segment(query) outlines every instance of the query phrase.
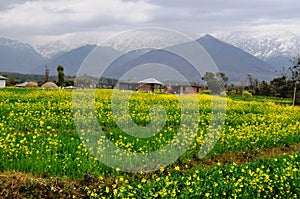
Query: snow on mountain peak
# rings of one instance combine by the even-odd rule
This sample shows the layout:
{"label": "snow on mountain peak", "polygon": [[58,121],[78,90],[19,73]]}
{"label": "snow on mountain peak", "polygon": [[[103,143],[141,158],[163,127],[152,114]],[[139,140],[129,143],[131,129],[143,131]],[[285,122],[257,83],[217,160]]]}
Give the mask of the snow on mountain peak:
{"label": "snow on mountain peak", "polygon": [[52,41],[48,43],[41,45],[39,45],[35,46],[35,49],[43,56],[47,58],[51,58],[56,55],[60,53],[72,50],[86,44],[79,43],[81,44],[76,44],[68,42],[64,40],[55,40],[57,41]]}
{"label": "snow on mountain peak", "polygon": [[94,45],[98,41],[94,41],[87,36],[78,37],[75,35],[71,34],[69,35],[64,35],[64,36],[60,38],[49,42],[44,44],[36,45],[34,47],[38,53],[39,52],[42,56],[49,58],[51,58],[56,55],[65,52],[70,51],[83,46],[90,44],[90,45]]}
{"label": "snow on mountain peak", "polygon": [[29,50],[34,49],[28,44],[23,43],[16,41],[18,40],[13,40],[5,38],[0,38],[0,46],[6,46],[11,48],[20,49],[31,49]]}
{"label": "snow on mountain peak", "polygon": [[[300,55],[300,36],[285,31],[277,32],[257,32],[238,31],[234,32],[220,32],[212,33],[212,36],[235,46],[261,59],[265,60],[271,57],[281,56],[290,57],[294,57]],[[140,32],[136,31],[131,34],[126,34],[121,37],[115,37],[117,38],[106,41],[106,45],[111,46],[117,50],[122,51],[130,49],[135,49],[140,46],[158,47],[170,44],[173,39],[170,35],[161,37],[161,34],[156,38],[146,32]],[[94,44],[101,43],[98,41],[92,41],[93,39],[89,37],[76,37],[73,35],[69,35],[58,40],[52,41],[46,44],[34,46],[35,50],[45,57],[50,58],[60,53],[72,50],[88,44]],[[9,42],[0,39],[0,43]],[[131,39],[135,37],[135,41]],[[12,40],[10,42],[18,42]]]}
{"label": "snow on mountain peak", "polygon": [[268,57],[283,56],[292,57],[298,55],[300,51],[300,37],[290,32],[283,31],[281,32],[274,32],[270,33],[266,32],[240,32],[222,33],[218,33],[212,34],[222,40],[238,47],[253,55],[263,59],[270,58]]}

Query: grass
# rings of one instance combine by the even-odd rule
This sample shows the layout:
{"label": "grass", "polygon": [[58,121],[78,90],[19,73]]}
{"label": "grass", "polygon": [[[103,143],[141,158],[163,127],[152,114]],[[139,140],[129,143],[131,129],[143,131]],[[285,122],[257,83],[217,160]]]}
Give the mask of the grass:
{"label": "grass", "polygon": [[235,94],[229,94],[229,97],[234,100],[246,100],[250,101],[265,102],[273,102],[277,104],[288,105],[292,105],[292,99],[290,98],[285,98],[270,96],[258,96],[254,95],[251,97],[247,99],[244,99],[241,95]]}
{"label": "grass", "polygon": [[[158,197],[193,197],[222,198],[226,197],[261,198],[285,198],[298,197],[299,169],[300,109],[296,107],[295,112],[291,113],[291,107],[278,104],[278,98],[266,98],[254,97],[245,101],[235,96],[230,96],[227,100],[227,110],[225,124],[218,142],[205,159],[199,160],[195,158],[202,144],[211,120],[211,97],[207,95],[197,95],[199,112],[198,127],[195,138],[188,150],[175,162],[170,165],[150,173],[128,174],[102,164],[93,156],[81,141],[84,137],[76,131],[72,109],[72,92],[65,90],[12,89],[0,89],[0,168],[1,172],[0,196],[4,197],[47,198],[68,198],[72,196],[80,198],[106,197],[104,198],[125,197],[149,198]],[[111,90],[97,90],[96,97],[97,116],[107,137],[119,148],[136,153],[154,151],[169,143],[176,135],[180,125],[181,112],[178,99],[172,95],[137,93],[130,98],[130,116],[137,125],[144,126],[150,123],[149,110],[154,103],[159,102],[166,110],[166,123],[160,132],[149,138],[139,139],[127,135],[117,125],[111,112]],[[187,95],[181,97],[189,103],[191,96]],[[125,101],[121,96],[119,102]],[[122,114],[120,119],[125,119]]]}

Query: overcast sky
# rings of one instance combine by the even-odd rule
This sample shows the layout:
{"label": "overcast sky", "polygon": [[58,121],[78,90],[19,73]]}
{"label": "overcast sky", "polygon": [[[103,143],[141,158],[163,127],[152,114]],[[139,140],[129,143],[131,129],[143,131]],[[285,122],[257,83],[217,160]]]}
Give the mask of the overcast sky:
{"label": "overcast sky", "polygon": [[109,36],[115,33],[135,28],[150,27],[159,27],[173,29],[184,33],[193,37],[205,33],[211,33],[223,31],[264,31],[268,32],[287,31],[300,35],[300,5],[299,0],[198,0],[87,0],[1,0],[0,7],[0,37],[4,37],[32,43],[46,43],[58,39],[69,37],[78,38],[76,39],[86,38],[98,40]]}

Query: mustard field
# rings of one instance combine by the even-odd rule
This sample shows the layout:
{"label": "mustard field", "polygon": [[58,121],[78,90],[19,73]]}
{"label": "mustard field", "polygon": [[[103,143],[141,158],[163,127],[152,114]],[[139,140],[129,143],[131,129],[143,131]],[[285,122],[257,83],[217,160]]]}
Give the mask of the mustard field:
{"label": "mustard field", "polygon": [[[207,95],[183,95],[179,96],[163,94],[133,93],[128,104],[125,98],[126,94],[121,91],[112,104],[112,90],[96,90],[91,111],[86,111],[90,104],[80,104],[80,100],[75,103],[73,91],[67,90],[17,89],[8,88],[0,90],[0,169],[1,173],[13,172],[28,174],[44,179],[68,179],[67,186],[55,184],[43,189],[48,184],[40,185],[22,184],[17,190],[0,181],[0,197],[12,197],[21,196],[27,198],[42,198],[51,192],[47,197],[60,198],[208,198],[300,198],[300,108],[296,106],[293,112],[291,106],[276,103],[272,100],[235,100],[228,97],[219,99],[225,102],[226,112],[217,112],[217,116],[224,119],[217,126],[213,119],[212,100],[218,100],[219,97]],[[199,153],[209,135],[209,128],[215,125],[218,132],[212,140],[217,140],[211,143],[212,149],[205,153],[205,157],[199,158]],[[130,117],[139,131],[129,136],[119,124],[127,124]],[[155,151],[157,156],[144,162],[135,157]],[[115,110],[117,114],[113,114],[113,105],[128,106],[128,115],[121,109]],[[143,127],[149,126],[153,122],[157,122],[151,128],[158,131],[148,136],[149,131],[143,131]],[[97,126],[93,126],[91,122],[96,115]],[[86,92],[78,91],[78,96],[85,97]],[[94,130],[101,130],[102,134],[95,134]],[[114,151],[110,152],[107,146],[114,147]],[[184,102],[186,108],[182,109],[180,102]],[[150,109],[158,103],[159,109]],[[155,121],[156,117],[166,121]],[[170,145],[175,147],[165,148]]]}

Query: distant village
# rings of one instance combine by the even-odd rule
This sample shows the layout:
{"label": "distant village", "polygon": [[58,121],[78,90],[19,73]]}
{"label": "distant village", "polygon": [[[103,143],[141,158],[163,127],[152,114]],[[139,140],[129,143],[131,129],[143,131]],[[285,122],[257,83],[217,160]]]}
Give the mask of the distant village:
{"label": "distant village", "polygon": [[127,80],[129,81],[120,80],[110,77],[101,77],[100,79],[87,74],[83,74],[75,76],[65,76],[63,66],[59,65],[57,67],[57,76],[50,76],[46,66],[45,75],[12,73],[0,73],[0,88],[8,87],[21,88],[32,88],[55,89],[75,89],[98,88],[111,89],[128,90],[155,93],[184,94],[203,93],[203,91],[213,94],[224,96],[228,94],[237,94],[243,96],[250,96],[254,95],[263,96],[271,96],[283,98],[292,98],[295,105],[300,103],[299,97],[300,91],[299,75],[300,57],[293,68],[289,68],[290,72],[289,75],[281,74],[281,76],[275,78],[268,83],[267,81],[263,80],[261,81],[249,74],[245,78],[240,85],[228,84],[230,82],[228,76],[223,72],[214,73],[210,72],[206,72],[198,82],[179,82],[151,77],[139,80]]}
{"label": "distant village", "polygon": [[48,68],[46,66],[45,75],[33,75],[14,73],[8,73],[4,75],[0,75],[0,88],[10,87],[19,88],[31,88],[54,89],[74,89],[97,88],[127,90],[138,91],[152,93],[182,94],[201,93],[203,88],[198,84],[193,83],[173,82],[165,82],[161,80],[158,80],[153,77],[138,81],[134,82],[124,81],[119,81],[115,79],[102,77],[100,79],[86,75],[86,74],[76,77],[64,77],[64,71],[63,66],[59,65],[57,68],[58,73],[57,77],[50,77]]}
{"label": "distant village", "polygon": [[[117,80],[113,79],[106,78],[102,79],[96,83],[95,78],[87,76],[76,77],[76,83],[74,80],[75,78],[69,79],[66,83],[62,85],[58,85],[58,81],[49,82],[51,81],[46,81],[41,84],[40,82],[26,81],[12,85],[10,82],[8,86],[12,87],[21,88],[33,88],[56,89],[71,89],[94,88],[99,88],[112,89],[127,90],[147,92],[155,92],[173,94],[184,94],[201,93],[202,89],[201,85],[181,83],[180,82],[176,83],[164,83],[154,78],[150,78],[146,79],[136,82],[128,82],[122,81],[118,82]],[[8,78],[0,75],[0,88],[6,87],[7,85]]]}

